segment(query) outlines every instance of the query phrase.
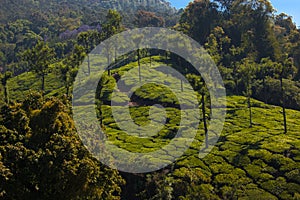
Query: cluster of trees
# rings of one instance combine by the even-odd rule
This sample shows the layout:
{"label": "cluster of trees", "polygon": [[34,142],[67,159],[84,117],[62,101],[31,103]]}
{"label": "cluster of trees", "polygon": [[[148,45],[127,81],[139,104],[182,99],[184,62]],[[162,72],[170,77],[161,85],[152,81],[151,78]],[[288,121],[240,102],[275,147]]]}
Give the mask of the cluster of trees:
{"label": "cluster of trees", "polygon": [[[228,93],[247,96],[247,103],[249,110],[250,126],[252,126],[251,97],[254,97],[265,102],[282,106],[284,122],[286,124],[285,108],[300,109],[299,94],[300,88],[298,87],[300,63],[299,59],[300,55],[300,33],[290,17],[284,14],[274,15],[274,10],[269,1],[251,1],[241,0],[237,1],[207,0],[199,0],[189,4],[182,14],[178,24],[174,28],[189,35],[205,47],[219,68],[224,80]],[[28,70],[34,71],[41,79],[41,92],[45,91],[45,77],[50,71],[58,70],[65,85],[67,96],[77,73],[77,68],[84,58],[97,44],[115,34],[124,30],[121,14],[116,11],[109,10],[100,28],[96,29],[90,29],[78,33],[76,37],[56,42],[54,37],[48,42],[49,33],[55,34],[55,31],[49,30],[49,19],[45,16],[38,15],[34,21],[43,20],[38,23],[33,23],[28,20],[17,20],[2,27],[1,39],[4,43],[0,47],[3,72],[10,71],[15,75]],[[135,15],[134,25],[138,27],[151,26],[165,26],[165,20],[154,13],[140,10]],[[6,82],[12,75],[3,73],[2,83],[4,90],[5,102],[9,100]],[[76,23],[77,16],[70,18],[67,27],[78,27],[80,23]],[[141,57],[139,49],[137,55],[138,62]],[[57,26],[55,30],[63,31]],[[86,74],[90,73],[90,65]],[[47,26],[41,23],[46,22]]]}
{"label": "cluster of trees", "polygon": [[[8,99],[8,94],[7,81],[10,77],[17,76],[28,71],[34,71],[41,79],[41,90],[43,91],[45,87],[45,77],[49,72],[58,71],[66,87],[67,95],[77,72],[77,68],[82,61],[85,55],[89,52],[98,44],[105,39],[118,32],[124,30],[124,27],[163,26],[166,24],[175,24],[178,16],[174,9],[166,1],[123,1],[115,7],[116,2],[104,1],[97,2],[93,1],[89,3],[80,0],[76,1],[49,1],[51,2],[25,0],[18,3],[13,3],[9,1],[1,2],[3,12],[0,16],[0,67],[1,77],[4,77],[2,82],[5,99]],[[110,8],[119,8],[120,12],[113,10],[107,10]],[[144,11],[141,9],[147,9],[150,11]],[[4,75],[8,71],[10,75]],[[14,12],[14,16],[9,15]],[[160,12],[156,11],[158,7]]]}
{"label": "cluster of trees", "polygon": [[266,0],[257,1],[240,0],[236,1],[212,0],[199,0],[190,3],[183,13],[176,29],[182,31],[190,36],[204,46],[210,54],[219,68],[224,80],[228,93],[247,96],[250,118],[250,126],[252,125],[251,114],[251,97],[270,103],[283,106],[283,111],[284,121],[286,121],[285,112],[285,107],[300,109],[299,102],[299,87],[288,87],[291,85],[298,86],[300,66],[298,61],[299,57],[300,32],[292,21],[292,18],[286,14],[274,15],[274,10],[270,2]]}
{"label": "cluster of trees", "polygon": [[[106,21],[102,25],[101,31],[97,30],[89,30],[78,34],[76,38],[72,38],[66,41],[60,42],[53,44],[40,38],[36,38],[31,47],[16,54],[12,54],[20,60],[17,65],[25,68],[25,71],[32,71],[41,79],[41,92],[44,93],[45,87],[45,78],[50,72],[57,71],[65,85],[66,89],[66,93],[69,97],[69,92],[77,72],[79,66],[85,57],[98,43],[123,30],[123,27],[121,23],[121,15],[117,11],[109,10],[106,17]],[[10,63],[10,66],[5,67],[1,75],[2,85],[4,89],[4,97],[8,103],[9,98],[8,94],[7,81],[13,75],[19,75],[10,67],[15,65]]]}
{"label": "cluster of trees", "polygon": [[0,198],[7,199],[54,199],[117,199],[121,191],[120,186],[125,183],[118,171],[110,169],[104,166],[98,161],[86,150],[76,132],[71,115],[69,104],[66,98],[62,100],[52,98],[45,100],[39,93],[31,93],[22,103],[5,104],[1,104],[0,109],[0,119],[1,123],[0,130]]}
{"label": "cluster of trees", "polygon": [[136,26],[141,28],[142,27],[152,26],[155,27],[163,27],[165,24],[165,22],[163,18],[155,15],[155,13],[142,10],[139,10],[136,14],[134,24],[135,22]]}

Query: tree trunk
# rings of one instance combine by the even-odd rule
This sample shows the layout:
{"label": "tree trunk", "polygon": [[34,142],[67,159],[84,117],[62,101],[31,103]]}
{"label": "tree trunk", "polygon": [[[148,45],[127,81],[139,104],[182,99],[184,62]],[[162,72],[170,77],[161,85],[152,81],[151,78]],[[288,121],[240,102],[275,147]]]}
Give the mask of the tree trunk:
{"label": "tree trunk", "polygon": [[138,66],[139,78],[139,82],[141,82],[141,75],[140,62],[140,49],[137,50],[138,62]]}
{"label": "tree trunk", "polygon": [[283,80],[281,77],[280,80],[281,93],[282,97],[282,110],[284,122],[284,132],[286,135],[287,131],[287,121],[286,117],[285,102],[285,98],[283,84]]}
{"label": "tree trunk", "polygon": [[68,71],[66,74],[65,86],[66,90],[66,96],[69,97],[69,82]]}
{"label": "tree trunk", "polygon": [[200,94],[202,95],[201,101],[202,105],[202,112],[204,125],[205,137],[205,143],[207,149],[208,147],[208,131],[206,117],[205,101],[205,95],[204,93]]}
{"label": "tree trunk", "polygon": [[91,72],[90,67],[90,58],[88,53],[87,57],[88,61],[88,75],[90,75],[90,70]]}
{"label": "tree trunk", "polygon": [[45,86],[45,74],[42,74],[42,87],[41,85],[42,96],[44,96]]}
{"label": "tree trunk", "polygon": [[249,127],[251,128],[253,124],[252,121],[252,111],[251,102],[251,98],[249,94],[248,93],[247,104],[248,102],[249,116]]}
{"label": "tree trunk", "polygon": [[68,98],[69,96],[69,84],[67,82],[66,89],[66,94]]}
{"label": "tree trunk", "polygon": [[7,84],[5,84],[4,87],[4,95],[5,101],[8,105],[9,101],[8,92]]}
{"label": "tree trunk", "polygon": [[[107,48],[107,66],[108,68],[110,64],[110,60],[109,51]],[[111,72],[109,68],[108,70],[108,76],[112,75],[111,74]]]}
{"label": "tree trunk", "polygon": [[265,77],[263,77],[263,81],[264,95],[264,101],[267,105],[267,101],[266,88]]}
{"label": "tree trunk", "polygon": [[165,61],[168,66],[168,53],[169,52],[165,51]]}
{"label": "tree trunk", "polygon": [[99,106],[100,107],[99,110],[99,116],[100,126],[103,127],[103,122],[102,109],[102,100],[100,100],[101,102]]}
{"label": "tree trunk", "polygon": [[181,92],[183,92],[183,80],[181,78]]}
{"label": "tree trunk", "polygon": [[235,85],[236,89],[235,87],[236,91],[236,95],[239,95],[238,84],[238,79],[236,79],[235,81]]}
{"label": "tree trunk", "polygon": [[[180,58],[178,58],[179,68],[182,69],[182,64]],[[183,80],[181,78],[181,91],[182,93],[184,89],[183,88]]]}

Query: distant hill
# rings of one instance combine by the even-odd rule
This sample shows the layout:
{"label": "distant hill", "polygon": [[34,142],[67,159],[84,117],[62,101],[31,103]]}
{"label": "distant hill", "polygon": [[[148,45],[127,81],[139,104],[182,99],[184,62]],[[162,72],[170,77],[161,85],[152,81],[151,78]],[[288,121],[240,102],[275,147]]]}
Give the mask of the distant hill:
{"label": "distant hill", "polygon": [[0,6],[1,4],[0,13],[0,22],[3,23],[9,21],[13,21],[20,18],[27,19],[37,11],[42,12],[47,16],[52,15],[59,15],[68,13],[72,14],[77,13],[86,14],[89,12],[96,12],[101,13],[108,9],[115,9],[125,14],[130,14],[134,13],[138,10],[145,10],[157,13],[161,15],[171,15],[176,13],[176,9],[167,1],[163,0],[48,0],[50,1],[42,0],[0,0]]}
{"label": "distant hill", "polygon": [[171,7],[171,6],[170,2],[163,0],[99,0],[100,4],[103,5],[104,8],[113,8],[119,10],[137,10],[141,9],[148,10],[156,12],[169,12],[173,13],[176,11],[175,8]]}

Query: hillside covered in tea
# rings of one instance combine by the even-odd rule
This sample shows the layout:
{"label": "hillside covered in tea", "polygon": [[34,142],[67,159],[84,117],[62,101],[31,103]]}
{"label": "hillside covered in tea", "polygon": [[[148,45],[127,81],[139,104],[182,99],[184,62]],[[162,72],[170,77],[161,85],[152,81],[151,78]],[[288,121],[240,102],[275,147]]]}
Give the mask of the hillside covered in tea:
{"label": "hillside covered in tea", "polygon": [[[269,0],[195,0],[184,9],[176,11],[168,1],[161,0],[125,1],[84,0],[18,1],[0,0],[0,81],[0,199],[129,199],[285,199],[300,199],[300,31],[288,14],[276,14]],[[124,55],[117,55],[115,50],[108,51],[105,59],[91,52],[98,45],[115,35],[131,29],[144,27],[165,27],[184,34],[192,38],[206,49],[221,74],[226,92],[226,112],[224,126],[216,143],[208,155],[203,158],[198,156],[208,142],[207,129],[214,125],[211,120],[213,107],[208,84],[187,60],[172,52],[159,49],[139,48]],[[93,138],[89,131],[93,120],[87,111],[93,101],[98,124],[109,143],[129,152],[145,154],[157,151],[168,145],[168,150],[163,151],[159,158],[148,157],[154,163],[170,163],[163,168],[149,173],[128,173],[111,168],[100,162],[83,142],[88,141],[100,152],[105,152],[99,145],[99,137]],[[182,134],[175,145],[170,145],[181,128],[187,133],[195,131],[195,137],[187,149],[183,149],[189,136]],[[85,124],[78,124],[86,129],[85,139],[79,132],[74,110],[78,111]],[[130,88],[146,79],[152,79],[157,83],[148,83],[136,89],[129,98]],[[181,124],[182,114],[199,119],[197,123],[187,120],[186,125]],[[109,64],[102,76],[98,77],[94,70]],[[91,94],[86,89],[89,84],[96,84],[95,94]],[[146,165],[129,159],[128,164]],[[180,81],[175,71],[181,74],[185,81]],[[128,113],[118,112],[118,117],[114,116],[114,111],[128,111]],[[79,82],[82,88],[74,87],[74,83]],[[142,40],[138,34],[134,40]],[[182,105],[179,96],[186,101]],[[80,73],[86,77],[81,81]],[[132,130],[133,126],[141,129]],[[178,157],[179,151],[184,153]]]}

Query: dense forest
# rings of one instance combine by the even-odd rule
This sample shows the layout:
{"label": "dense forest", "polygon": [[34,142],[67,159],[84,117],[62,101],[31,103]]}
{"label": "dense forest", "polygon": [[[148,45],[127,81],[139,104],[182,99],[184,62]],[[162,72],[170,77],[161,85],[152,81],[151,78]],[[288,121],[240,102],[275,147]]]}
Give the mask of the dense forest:
{"label": "dense forest", "polygon": [[[18,0],[0,0],[0,93],[0,199],[224,199],[300,199],[300,113],[300,30],[293,21],[293,17],[284,13],[276,14],[270,0],[196,0],[183,9],[177,10],[166,0],[123,0],[117,1],[95,0],[52,0],[48,1]],[[141,174],[124,172],[109,168],[94,157],[85,147],[77,132],[73,117],[72,102],[73,85],[81,65],[87,63],[88,68],[85,74],[94,82],[93,65],[105,65],[106,61],[89,54],[95,47],[112,36],[130,29],[143,27],[164,27],[187,35],[203,46],[211,57],[221,74],[227,94],[227,112],[223,130],[216,145],[206,157],[198,158],[201,145],[208,142],[207,135],[212,110],[208,86],[201,75],[193,70],[190,63],[174,53],[157,49],[138,49],[119,58],[112,53],[107,57],[114,60],[98,83],[96,94],[92,97],[83,94],[77,103],[82,110],[95,98],[99,123],[112,143],[131,152],[152,152],[170,143],[180,128],[180,112],[190,112],[182,110],[175,93],[162,85],[148,84],[141,87],[131,95],[129,110],[132,119],[137,125],[144,126],[150,121],[150,109],[153,115],[161,115],[153,105],[162,105],[166,113],[166,123],[156,136],[146,138],[129,135],[117,123],[111,110],[121,107],[128,87],[146,77],[158,78],[168,82],[175,80],[175,74],[167,74],[159,70],[162,63],[181,73],[197,93],[201,121],[197,126],[197,134],[187,151],[171,165],[157,171]],[[139,71],[131,79],[126,79],[126,72],[135,69]],[[175,152],[171,151],[162,156],[164,160],[173,160]],[[178,86],[179,91],[187,95],[185,85]],[[153,73],[139,70],[147,67],[157,71]],[[120,95],[113,98],[112,93]],[[187,100],[192,97],[185,95]]]}

